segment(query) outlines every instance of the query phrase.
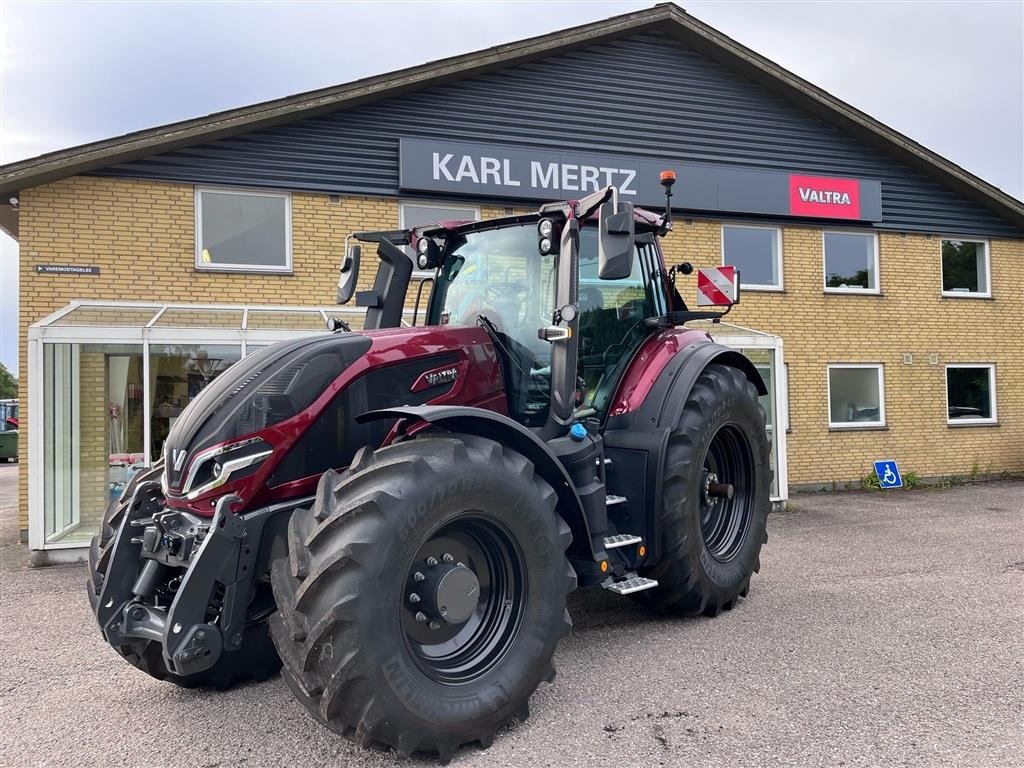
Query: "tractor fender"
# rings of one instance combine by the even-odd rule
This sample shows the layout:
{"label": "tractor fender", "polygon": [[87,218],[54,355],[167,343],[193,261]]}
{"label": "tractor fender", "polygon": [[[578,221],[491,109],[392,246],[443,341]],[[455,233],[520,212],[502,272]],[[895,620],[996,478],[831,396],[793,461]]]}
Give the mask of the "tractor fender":
{"label": "tractor fender", "polygon": [[592,540],[583,505],[568,473],[551,449],[533,432],[507,416],[493,411],[469,406],[447,405],[426,405],[422,406],[399,406],[367,412],[355,417],[359,423],[382,419],[404,419],[411,423],[424,422],[443,430],[485,437],[513,449],[531,461],[536,471],[558,494],[558,513],[572,529],[573,541],[569,551],[590,560],[598,553],[592,552]]}
{"label": "tractor fender", "polygon": [[682,347],[657,374],[653,384],[640,405],[634,410],[608,417],[604,435],[606,452],[614,461],[621,450],[646,454],[645,471],[619,478],[613,493],[640,500],[643,530],[638,533],[649,543],[648,563],[658,562],[661,556],[661,532],[657,522],[661,503],[664,478],[664,461],[670,433],[678,424],[690,393],[704,369],[712,363],[730,366],[741,370],[763,396],[768,391],[755,366],[741,353],[717,343],[699,341]]}
{"label": "tractor fender", "polygon": [[750,360],[740,352],[716,343],[703,342],[683,347],[668,363],[660,373],[640,407],[632,414],[627,414],[636,429],[651,428],[671,429],[677,424],[690,392],[701,374],[708,365],[715,363],[737,368],[754,384],[759,395],[767,394],[768,390],[760,374]]}

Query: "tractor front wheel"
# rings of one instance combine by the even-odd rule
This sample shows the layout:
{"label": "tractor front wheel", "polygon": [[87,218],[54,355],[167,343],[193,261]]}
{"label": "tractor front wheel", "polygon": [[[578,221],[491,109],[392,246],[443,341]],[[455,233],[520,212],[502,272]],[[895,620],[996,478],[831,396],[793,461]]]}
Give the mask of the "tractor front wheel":
{"label": "tractor front wheel", "polygon": [[363,448],[347,471],[323,475],[313,508],[294,512],[289,525],[289,557],[274,562],[272,581],[278,611],[271,620],[271,634],[284,663],[283,676],[296,696],[325,725],[363,745],[381,741],[404,755],[423,750],[447,759],[462,744],[476,742],[489,747],[496,729],[512,718],[525,719],[528,699],[540,681],[553,679],[552,658],[557,642],[571,627],[564,603],[576,580],[565,555],[572,534],[555,512],[556,495],[527,459],[490,440],[468,435],[429,435],[373,451]]}
{"label": "tractor front wheel", "polygon": [[713,363],[702,372],[687,399],[677,426],[670,435],[665,458],[663,492],[660,516],[661,557],[658,563],[640,573],[659,582],[658,587],[635,594],[636,599],[659,611],[712,616],[733,608],[739,598],[747,594],[752,575],[760,569],[759,553],[765,540],[772,474],[764,414],[754,385],[736,368]]}

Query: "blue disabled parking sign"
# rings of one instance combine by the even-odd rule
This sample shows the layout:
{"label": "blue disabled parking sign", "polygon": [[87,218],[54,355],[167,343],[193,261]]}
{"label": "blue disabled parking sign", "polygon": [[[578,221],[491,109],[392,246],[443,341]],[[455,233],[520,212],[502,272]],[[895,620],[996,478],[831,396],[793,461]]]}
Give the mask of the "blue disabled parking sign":
{"label": "blue disabled parking sign", "polygon": [[903,484],[896,462],[891,460],[875,461],[874,464],[875,471],[879,479],[880,488],[884,489],[901,488]]}

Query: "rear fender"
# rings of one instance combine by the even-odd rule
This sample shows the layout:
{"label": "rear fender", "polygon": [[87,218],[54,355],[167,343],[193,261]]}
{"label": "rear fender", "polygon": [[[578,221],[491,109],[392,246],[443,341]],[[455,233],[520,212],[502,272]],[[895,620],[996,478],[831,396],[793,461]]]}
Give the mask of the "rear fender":
{"label": "rear fender", "polygon": [[654,381],[639,407],[624,413],[619,413],[608,418],[604,435],[606,455],[612,458],[614,464],[625,464],[629,456],[639,471],[615,475],[609,492],[639,500],[643,510],[643,530],[638,532],[648,544],[648,563],[653,564],[661,558],[660,528],[657,524],[662,501],[663,473],[669,434],[679,422],[688,397],[701,373],[712,363],[738,368],[754,385],[759,395],[767,394],[767,389],[757,369],[749,359],[737,351],[713,342],[701,342],[681,347],[655,376]]}
{"label": "rear fender", "polygon": [[572,530],[573,542],[569,551],[572,556],[592,560],[604,555],[602,548],[596,551],[581,501],[567,471],[548,446],[530,430],[510,418],[499,413],[467,406],[402,406],[368,412],[356,417],[358,423],[380,419],[404,419],[398,435],[413,434],[419,424],[457,433],[471,434],[487,438],[513,449],[531,461],[537,472],[558,493],[558,512]]}

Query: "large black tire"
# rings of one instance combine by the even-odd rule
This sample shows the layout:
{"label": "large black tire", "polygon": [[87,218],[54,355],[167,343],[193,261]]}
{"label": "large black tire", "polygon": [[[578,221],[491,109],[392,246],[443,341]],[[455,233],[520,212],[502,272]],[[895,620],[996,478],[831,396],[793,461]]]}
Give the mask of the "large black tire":
{"label": "large black tire", "polygon": [[[714,363],[703,371],[690,393],[676,428],[670,434],[665,459],[663,492],[660,516],[661,557],[658,563],[641,571],[641,575],[658,580],[658,587],[635,594],[637,601],[662,612],[713,616],[734,607],[739,597],[747,595],[752,575],[760,569],[759,551],[767,539],[767,519],[770,508],[771,465],[764,410],[759,403],[756,388],[739,369]],[[709,497],[707,489],[710,471],[720,483],[734,485],[733,499]]]}
{"label": "large black tire", "polygon": [[[289,556],[273,563],[272,582],[278,611],[271,621],[271,634],[285,665],[281,673],[298,699],[325,725],[362,745],[378,742],[395,748],[402,757],[417,752],[437,753],[445,762],[464,743],[491,744],[495,731],[512,718],[526,719],[529,697],[541,681],[554,679],[552,657],[557,643],[572,627],[564,602],[577,581],[564,553],[572,540],[568,526],[556,514],[556,495],[527,459],[493,441],[471,435],[428,435],[373,451],[364,447],[344,473],[327,472],[320,481],[313,508],[294,512],[289,525]],[[465,624],[432,622],[414,615],[420,610],[442,612],[440,592],[429,588],[446,568],[469,568],[479,577],[478,600]],[[453,634],[448,657],[428,658],[420,636],[431,631]],[[411,606],[414,589],[425,595]]]}
{"label": "large black tire", "polygon": [[[123,645],[112,645],[115,651],[134,666],[152,677],[186,688],[208,687],[218,690],[225,690],[238,683],[250,680],[263,681],[277,672],[280,667],[280,661],[269,635],[268,619],[274,608],[268,585],[262,585],[253,601],[240,648],[236,651],[224,652],[210,669],[182,677],[172,673],[166,667],[159,643],[139,639]],[[91,601],[98,599],[109,565],[115,534],[126,514],[130,499],[120,498],[109,503],[98,533],[92,538],[89,558],[87,587]]]}

